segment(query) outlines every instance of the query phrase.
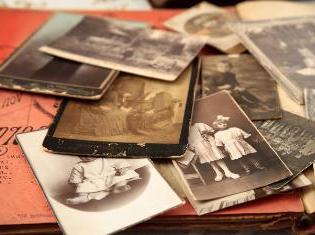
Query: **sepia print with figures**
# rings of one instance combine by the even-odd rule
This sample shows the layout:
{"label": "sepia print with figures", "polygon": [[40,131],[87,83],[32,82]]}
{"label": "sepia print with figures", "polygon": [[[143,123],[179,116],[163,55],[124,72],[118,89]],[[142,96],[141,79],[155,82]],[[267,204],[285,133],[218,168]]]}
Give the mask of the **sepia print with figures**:
{"label": "sepia print with figures", "polygon": [[197,100],[194,107],[194,113],[188,139],[188,147],[184,157],[173,161],[180,174],[183,181],[192,194],[194,200],[209,200],[223,197],[262,187],[286,178],[292,175],[290,171],[249,119],[233,99],[231,95],[226,91],[222,91]]}
{"label": "sepia print with figures", "polygon": [[199,61],[195,60],[194,64],[186,69],[182,75],[173,83],[126,74],[121,73],[114,82],[110,89],[101,100],[97,102],[65,101],[62,105],[48,134],[44,142],[43,146],[49,150],[63,153],[105,156],[109,157],[114,156],[148,156],[165,157],[182,155],[185,151],[187,146],[188,130],[191,116],[195,93],[195,85],[198,78],[199,65]]}

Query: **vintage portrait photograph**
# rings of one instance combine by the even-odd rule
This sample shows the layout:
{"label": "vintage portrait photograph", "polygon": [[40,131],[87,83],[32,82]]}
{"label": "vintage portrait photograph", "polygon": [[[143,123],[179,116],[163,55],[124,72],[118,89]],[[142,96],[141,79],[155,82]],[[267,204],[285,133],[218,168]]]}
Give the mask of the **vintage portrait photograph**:
{"label": "vintage portrait photograph", "polygon": [[131,27],[124,24],[106,19],[91,17],[84,17],[76,27],[66,34],[47,46],[41,47],[41,51],[57,56],[76,61],[138,75],[170,81],[176,80],[179,76],[188,66],[204,46],[204,42],[200,39],[164,31]]}
{"label": "vintage portrait photograph", "polygon": [[174,83],[170,83],[162,81],[149,79],[127,74],[123,74],[119,75],[108,92],[104,96],[99,102],[89,102],[69,101],[58,123],[53,137],[59,138],[85,140],[111,142],[138,143],[164,143],[175,144],[179,142],[185,113],[186,105],[189,90],[191,67]]}
{"label": "vintage portrait photograph", "polygon": [[282,115],[276,83],[258,62],[251,55],[243,54],[236,54],[227,56],[222,55],[214,56],[206,56],[202,57],[202,95],[205,96],[224,90],[228,91],[245,112],[251,120],[279,119]]}
{"label": "vintage portrait photograph", "polygon": [[227,13],[226,11],[211,4],[202,3],[185,11],[164,22],[164,25],[168,28],[185,34],[198,36],[205,39],[208,44],[215,47],[221,51],[226,52],[240,44],[240,41],[236,35],[229,29],[228,23],[236,20],[237,16],[231,13]]}
{"label": "vintage portrait photograph", "polygon": [[189,188],[195,200],[207,200],[214,199],[262,187],[286,178],[292,174],[289,170],[259,132],[254,125],[240,108],[227,91],[222,91],[215,94],[197,100],[194,107],[194,113],[189,133],[188,143],[188,148],[183,158],[176,160],[175,164],[184,181]]}
{"label": "vintage portrait photograph", "polygon": [[305,99],[306,117],[309,119],[313,121],[315,121],[315,88],[313,89],[305,89]]}
{"label": "vintage portrait photograph", "polygon": [[64,13],[59,13],[52,16],[44,26],[43,26],[25,42],[23,46],[18,49],[13,56],[4,63],[0,68],[0,86],[11,89],[16,89],[34,92],[47,93],[62,96],[69,96],[86,99],[99,99],[105,91],[106,85],[111,83],[116,76],[118,72],[111,70],[54,57],[41,52],[38,49],[42,46],[52,42],[62,35],[70,30],[81,20],[82,16]]}
{"label": "vintage portrait photograph", "polygon": [[284,112],[284,118],[277,120],[273,120],[254,122],[258,129],[264,136],[270,144],[273,149],[277,152],[279,156],[291,171],[294,174],[290,177],[281,181],[271,185],[274,188],[279,188],[291,181],[312,164],[315,160],[315,132],[314,134],[315,123],[311,121],[288,112]]}
{"label": "vintage portrait photograph", "polygon": [[271,71],[279,81],[287,90],[291,91],[291,95],[295,98],[298,103],[302,104],[304,103],[303,88],[315,88],[314,82],[315,72],[315,48],[314,44],[315,40],[315,17],[304,17],[306,18],[292,19],[282,19],[270,21],[263,21],[259,23],[240,23],[233,27],[235,32],[241,36],[245,46],[251,48],[255,56],[270,68]]}
{"label": "vintage portrait photograph", "polygon": [[[174,207],[181,205],[182,201],[159,174],[150,161],[146,159],[128,159],[83,157],[60,155],[53,154],[46,152],[42,149],[41,143],[46,135],[47,129],[22,134],[17,137],[18,141],[36,176],[59,222],[66,234],[98,234],[96,233],[106,234],[114,232],[143,221]],[[146,201],[150,201],[150,207],[142,204]],[[163,200],[154,196],[158,194]],[[105,220],[108,226],[104,226]],[[137,213],[133,213],[136,209]]]}

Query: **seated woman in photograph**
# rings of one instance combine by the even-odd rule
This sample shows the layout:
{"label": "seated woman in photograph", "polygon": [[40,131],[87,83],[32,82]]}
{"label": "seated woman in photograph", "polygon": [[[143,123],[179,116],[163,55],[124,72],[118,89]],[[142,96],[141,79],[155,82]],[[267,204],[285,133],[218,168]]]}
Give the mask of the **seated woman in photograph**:
{"label": "seated woman in photograph", "polygon": [[[248,138],[252,135],[248,133],[237,127],[232,127],[228,128],[227,123],[230,118],[222,116],[223,115],[218,115],[216,120],[213,123],[213,127],[218,130],[215,134],[215,140],[216,146],[223,146],[225,150],[229,155],[232,161],[233,160],[239,159],[241,165],[244,169],[247,174],[250,174],[249,162],[258,169],[264,169],[264,167],[260,164],[259,160],[252,156],[250,155],[258,151],[244,140]],[[247,161],[242,157],[246,157],[248,161]],[[251,156],[247,157],[249,155]]]}
{"label": "seated woman in photograph", "polygon": [[[225,163],[223,159],[225,158],[224,154],[220,150],[215,144],[215,139],[210,135],[215,131],[211,127],[206,124],[202,123],[196,123],[191,126],[189,136],[189,150],[195,153],[199,158],[201,164],[208,162],[214,171],[216,175],[214,181],[221,181],[225,175],[227,178],[231,178],[235,179],[240,177],[239,175],[232,172],[230,170]],[[221,169],[223,172],[222,174]]]}
{"label": "seated woman in photograph", "polygon": [[119,193],[131,190],[131,188],[128,182],[140,179],[138,174],[132,169],[128,162],[122,159],[110,159],[100,158],[84,157],[80,157],[81,161],[76,164],[73,168],[70,175],[69,183],[74,185],[76,188],[76,196],[66,200],[66,203],[73,205],[90,202],[88,201],[93,200],[100,200],[106,197],[111,193]]}

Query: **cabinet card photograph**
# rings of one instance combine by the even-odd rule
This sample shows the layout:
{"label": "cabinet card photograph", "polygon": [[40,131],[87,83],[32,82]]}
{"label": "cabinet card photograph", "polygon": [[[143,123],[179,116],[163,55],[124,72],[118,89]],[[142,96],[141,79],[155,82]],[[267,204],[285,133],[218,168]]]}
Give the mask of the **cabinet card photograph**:
{"label": "cabinet card photograph", "polygon": [[265,137],[273,149],[277,152],[279,156],[291,171],[294,174],[290,177],[274,184],[270,187],[277,188],[281,187],[293,179],[312,164],[315,160],[315,123],[311,121],[288,112],[284,112],[284,118],[277,120],[260,121],[255,123],[258,129]]}
{"label": "cabinet card photograph", "polygon": [[178,32],[182,33],[186,35],[192,35],[196,37],[203,38],[207,44],[216,48],[221,51],[228,53],[242,52],[245,49],[240,45],[240,41],[237,35],[229,29],[228,23],[237,20],[236,14],[234,14],[216,6],[208,3],[203,2],[175,16],[164,22],[165,27]]}
{"label": "cabinet card photograph", "polygon": [[305,17],[303,18],[292,18],[241,23],[233,24],[232,28],[240,37],[243,43],[257,59],[273,76],[277,81],[297,103],[304,104],[304,88],[315,88],[315,17]]}
{"label": "cabinet card photograph", "polygon": [[315,121],[315,89],[305,89],[305,102],[306,114],[306,118],[311,119],[309,120]]}
{"label": "cabinet card photograph", "polygon": [[175,33],[157,30],[135,28],[109,20],[92,17],[84,17],[77,26],[65,35],[46,46],[41,47],[41,51],[48,53],[52,55],[84,63],[116,70],[142,76],[170,81],[176,80],[198,54],[205,44],[202,40],[187,36],[183,36]]}
{"label": "cabinet card photograph", "polygon": [[251,120],[258,120],[277,119],[282,117],[278,93],[276,83],[264,69],[251,55],[245,54],[239,55],[238,54],[227,56],[223,55],[213,56],[206,56],[202,57],[202,90],[203,96],[205,96],[224,90],[228,91],[245,112]]}
{"label": "cabinet card photograph", "polygon": [[51,43],[65,33],[72,29],[75,25],[79,23],[82,17],[77,15],[64,13],[58,13],[53,16],[36,32],[6,61],[0,66],[0,87],[3,88],[39,93],[49,94],[86,99],[100,99],[119,72],[109,69],[105,69],[58,58],[43,53],[38,50],[41,46]]}
{"label": "cabinet card photograph", "polygon": [[240,108],[229,93],[224,90],[215,94],[199,99],[195,102],[191,127],[190,128],[188,140],[189,144],[184,157],[174,161],[175,164],[184,182],[190,190],[193,196],[194,200],[209,200],[231,195],[262,187],[286,178],[293,175],[258,131],[255,126]]}
{"label": "cabinet card photograph", "polygon": [[43,150],[41,144],[46,134],[47,130],[42,130],[18,135],[17,139],[62,229],[65,234],[109,234],[126,228],[149,219],[170,209],[181,205],[183,202],[160,175],[148,159],[124,159],[81,157],[51,154]]}
{"label": "cabinet card photograph", "polygon": [[125,157],[140,156],[162,157],[177,156],[184,154],[187,146],[189,125],[191,118],[195,92],[195,86],[199,73],[199,63],[197,59],[192,66],[188,67],[176,81],[171,83],[122,73],[117,77],[110,89],[101,100],[96,102],[82,101],[67,101],[63,102],[44,142],[43,146],[49,150],[54,152],[85,155],[102,156],[112,157],[117,156]]}

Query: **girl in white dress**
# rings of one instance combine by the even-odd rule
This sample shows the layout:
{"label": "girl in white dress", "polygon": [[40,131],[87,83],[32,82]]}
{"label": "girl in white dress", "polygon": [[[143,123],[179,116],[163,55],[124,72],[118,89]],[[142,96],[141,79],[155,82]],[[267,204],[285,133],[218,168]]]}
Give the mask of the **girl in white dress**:
{"label": "girl in white dress", "polygon": [[[205,163],[209,163],[213,169],[216,175],[214,180],[220,182],[225,174],[226,177],[235,179],[240,177],[239,175],[232,172],[230,170],[227,166],[223,160],[225,157],[224,155],[216,145],[214,138],[210,135],[215,131],[211,127],[206,124],[202,123],[196,123],[191,126],[189,136],[189,150],[195,153],[199,158],[201,164]],[[224,174],[222,174],[221,169]]]}
{"label": "girl in white dress", "polygon": [[111,193],[118,193],[127,191],[132,188],[127,183],[131,181],[140,179],[138,173],[131,169],[130,164],[125,160],[121,159],[107,158],[108,159],[103,158],[81,157],[81,161],[76,164],[73,168],[70,175],[69,183],[75,185],[76,189],[76,196],[72,198],[68,198],[66,201],[67,204],[75,205],[78,204],[85,203],[91,200],[100,200],[106,197]]}
{"label": "girl in white dress", "polygon": [[248,133],[237,127],[233,127],[227,128],[227,121],[231,118],[222,116],[223,115],[218,115],[216,120],[213,123],[213,127],[219,130],[215,134],[215,140],[216,146],[223,146],[225,150],[229,155],[232,161],[233,160],[239,159],[242,166],[248,175],[250,173],[250,169],[248,163],[249,161],[253,165],[258,169],[264,169],[264,168],[257,159],[253,157],[249,157],[247,163],[243,157],[257,152],[257,150],[244,140],[248,138],[252,135]]}

